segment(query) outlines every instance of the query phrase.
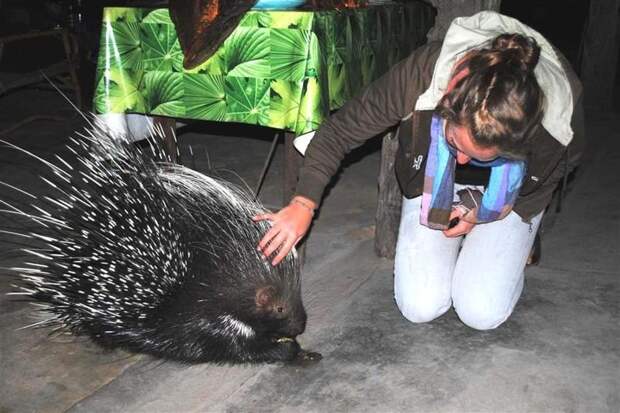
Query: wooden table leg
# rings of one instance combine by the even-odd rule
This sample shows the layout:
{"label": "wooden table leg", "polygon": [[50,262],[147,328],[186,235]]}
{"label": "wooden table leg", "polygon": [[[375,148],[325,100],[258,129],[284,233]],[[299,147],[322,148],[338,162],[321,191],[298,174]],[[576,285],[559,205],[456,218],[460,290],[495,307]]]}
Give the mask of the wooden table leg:
{"label": "wooden table leg", "polygon": [[375,244],[375,252],[379,257],[394,258],[400,220],[402,200],[402,195],[396,179],[394,168],[395,156],[398,149],[398,140],[391,132],[383,136],[381,163],[378,181],[379,190],[376,217]]}
{"label": "wooden table leg", "polygon": [[166,151],[169,155],[171,159],[174,163],[181,163],[180,154],[176,138],[176,119],[174,118],[157,116],[153,118],[153,123],[154,127],[158,128],[162,128],[163,134],[163,139],[164,147]]}
{"label": "wooden table leg", "polygon": [[299,176],[299,170],[303,163],[303,156],[294,148],[293,141],[295,137],[293,133],[284,131],[282,133],[284,140],[284,174],[283,201],[284,205],[288,204],[294,194]]}
{"label": "wooden table leg", "polygon": [[[299,172],[303,162],[303,156],[294,148],[293,141],[296,135],[293,133],[285,131],[281,133],[284,135],[284,163],[283,186],[283,205],[287,205],[290,201],[294,194],[299,176]],[[300,263],[303,266],[305,259],[306,245],[305,236],[297,246],[297,249]]]}

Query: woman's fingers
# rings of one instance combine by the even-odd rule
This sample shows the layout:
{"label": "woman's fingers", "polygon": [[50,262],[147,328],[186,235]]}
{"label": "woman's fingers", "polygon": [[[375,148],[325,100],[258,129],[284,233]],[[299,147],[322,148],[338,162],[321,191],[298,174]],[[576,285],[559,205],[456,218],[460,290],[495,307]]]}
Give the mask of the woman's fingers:
{"label": "woman's fingers", "polygon": [[271,257],[272,254],[276,253],[272,260],[272,265],[277,265],[291,250],[294,246],[307,232],[312,220],[315,204],[310,200],[304,198],[300,198],[291,202],[290,204],[274,214],[259,214],[252,218],[256,221],[269,220],[271,224],[271,227],[259,242],[258,250],[261,251],[264,257]]}
{"label": "woman's fingers", "polygon": [[282,245],[286,243],[287,235],[284,231],[279,231],[277,235],[273,237],[267,246],[263,249],[263,253],[265,257],[269,257],[276,251],[281,248]]}
{"label": "woman's fingers", "polygon": [[[454,207],[451,212],[449,218],[450,223],[451,227],[443,231],[444,235],[451,238],[459,236],[464,235],[470,232],[473,228],[475,224],[468,222],[466,216],[467,212],[459,207]],[[453,224],[453,220],[456,220],[456,224]]]}
{"label": "woman's fingers", "polygon": [[263,237],[260,241],[258,247],[258,248],[264,255],[268,256],[268,254],[265,254],[265,248],[271,243],[273,238],[278,235],[279,231],[280,232],[278,227],[276,226],[272,226]]}
{"label": "woman's fingers", "polygon": [[455,218],[460,218],[464,215],[464,211],[463,211],[459,208],[453,208],[450,214],[450,215],[449,219],[451,220]]}
{"label": "woman's fingers", "polygon": [[261,214],[253,216],[252,219],[256,222],[266,220],[272,221],[274,218],[274,214],[270,213],[264,213],[266,214]]}
{"label": "woman's fingers", "polygon": [[450,238],[459,236],[464,235],[470,232],[474,228],[475,224],[468,222],[462,218],[455,226],[447,230],[444,230],[443,232],[445,236]]}
{"label": "woman's fingers", "polygon": [[274,266],[280,263],[292,249],[296,243],[298,241],[293,237],[288,237],[284,243],[281,247],[278,253],[271,262]]}
{"label": "woman's fingers", "polygon": [[288,243],[288,241],[292,236],[285,231],[281,231],[274,237],[273,237],[267,246],[263,251],[264,257],[271,257],[271,254],[279,250],[280,254],[284,253],[285,256],[289,252],[284,250],[284,246]]}

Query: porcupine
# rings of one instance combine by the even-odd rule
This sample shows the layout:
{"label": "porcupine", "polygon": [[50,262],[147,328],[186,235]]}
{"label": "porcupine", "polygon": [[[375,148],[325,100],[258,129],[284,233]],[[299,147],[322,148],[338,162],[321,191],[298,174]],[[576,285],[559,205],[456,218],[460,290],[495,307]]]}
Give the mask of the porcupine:
{"label": "porcupine", "polygon": [[18,274],[20,293],[44,304],[43,311],[48,317],[42,324],[56,324],[77,334],[86,335],[103,347],[123,349],[187,363],[210,362],[228,362],[233,363],[286,361],[310,355],[311,360],[321,355],[302,351],[295,337],[304,332],[307,318],[301,296],[299,264],[294,250],[277,266],[272,266],[257,252],[256,245],[269,224],[252,221],[251,216],[264,212],[264,208],[235,186],[172,163],[155,138],[149,149],[143,150],[121,137],[109,135],[102,127],[92,125],[87,134],[72,139],[68,147],[77,160],[74,167],[59,156],[56,164],[38,158],[50,173],[42,177],[52,190],[54,195],[36,197],[28,212],[2,200],[3,212],[28,218],[37,224],[38,230],[20,234],[44,243],[43,249],[23,249],[32,258],[14,270]]}

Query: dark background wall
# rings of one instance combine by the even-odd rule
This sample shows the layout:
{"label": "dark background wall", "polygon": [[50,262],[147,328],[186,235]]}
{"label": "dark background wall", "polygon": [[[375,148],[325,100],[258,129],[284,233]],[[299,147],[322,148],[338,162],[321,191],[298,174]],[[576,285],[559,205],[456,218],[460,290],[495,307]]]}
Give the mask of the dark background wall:
{"label": "dark background wall", "polygon": [[596,110],[620,109],[620,74],[617,69],[620,44],[620,31],[618,27],[620,8],[620,0],[550,0],[544,1],[502,0],[501,13],[517,18],[540,32],[552,42],[567,57],[582,80],[585,88],[586,106]]}
{"label": "dark background wall", "polygon": [[578,72],[581,64],[580,59],[580,52],[590,4],[590,0],[566,0],[560,1],[556,0],[544,1],[503,0],[500,11],[501,13],[514,17],[538,31],[562,52]]}

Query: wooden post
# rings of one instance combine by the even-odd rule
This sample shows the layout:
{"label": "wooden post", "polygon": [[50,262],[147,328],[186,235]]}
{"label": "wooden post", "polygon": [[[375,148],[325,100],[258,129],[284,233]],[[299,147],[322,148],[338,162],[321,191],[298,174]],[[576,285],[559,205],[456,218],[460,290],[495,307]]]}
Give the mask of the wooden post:
{"label": "wooden post", "polygon": [[294,194],[299,176],[299,170],[303,162],[303,158],[299,152],[294,148],[293,141],[295,137],[294,133],[283,131],[282,134],[284,141],[284,177],[283,186],[283,205],[287,205]]}
{"label": "wooden post", "polygon": [[589,15],[583,43],[583,53],[581,61],[581,75],[584,87],[585,106],[593,108],[607,110],[612,109],[614,88],[618,55],[618,11],[620,7],[620,0],[591,0]]}
{"label": "wooden post", "polygon": [[379,191],[376,215],[375,244],[375,251],[378,256],[388,258],[394,258],[400,220],[402,199],[402,194],[397,182],[394,169],[395,157],[398,147],[398,139],[395,138],[394,133],[390,132],[383,137],[380,170],[378,180],[378,185]]}
{"label": "wooden post", "polygon": [[164,133],[164,147],[174,163],[180,163],[180,156],[175,133],[176,129],[176,119],[168,117],[155,116],[153,119],[154,127],[161,127]]}

